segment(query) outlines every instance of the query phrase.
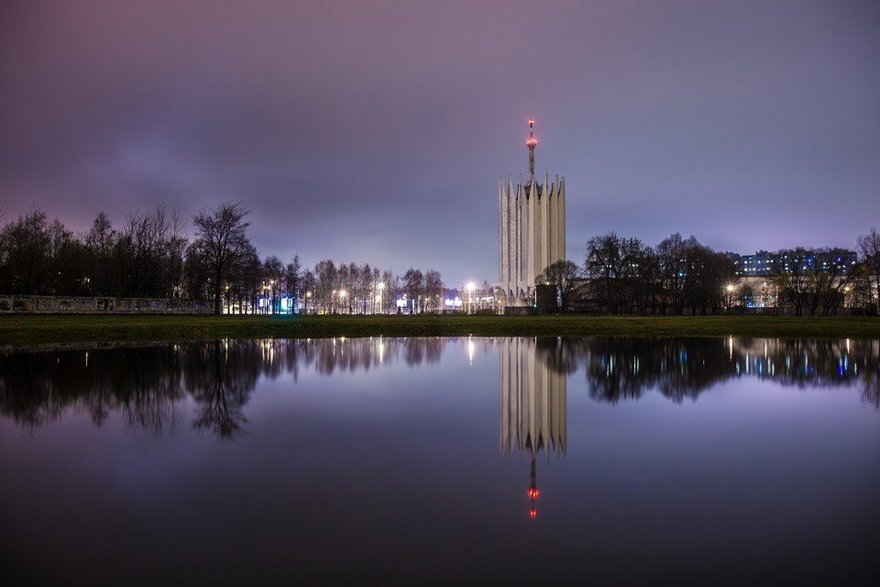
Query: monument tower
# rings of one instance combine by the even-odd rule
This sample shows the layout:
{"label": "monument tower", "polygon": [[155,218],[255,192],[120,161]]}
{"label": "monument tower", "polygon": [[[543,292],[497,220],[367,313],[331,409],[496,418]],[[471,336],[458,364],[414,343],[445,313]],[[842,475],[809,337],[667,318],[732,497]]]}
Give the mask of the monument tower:
{"label": "monument tower", "polygon": [[552,183],[546,172],[542,184],[535,173],[535,151],[537,140],[534,135],[534,120],[529,120],[529,135],[526,143],[529,153],[529,175],[525,180],[521,177],[515,186],[509,177],[499,182],[499,237],[500,263],[499,280],[508,306],[532,304],[536,278],[548,265],[566,258],[565,233],[565,180],[557,175]]}

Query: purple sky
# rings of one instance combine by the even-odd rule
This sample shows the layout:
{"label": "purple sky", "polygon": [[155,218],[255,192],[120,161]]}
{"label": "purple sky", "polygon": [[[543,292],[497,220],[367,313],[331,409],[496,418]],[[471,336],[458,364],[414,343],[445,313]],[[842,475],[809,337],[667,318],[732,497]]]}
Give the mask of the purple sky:
{"label": "purple sky", "polygon": [[9,220],[37,205],[76,230],[84,230],[99,209],[120,220],[127,211],[178,206],[186,216],[224,200],[239,199],[252,210],[252,233],[260,252],[288,259],[297,251],[309,266],[323,256],[403,270],[411,265],[438,268],[451,286],[470,278],[497,280],[497,184],[499,176],[527,172],[526,118],[537,119],[537,170],[565,175],[568,185],[568,256],[580,264],[588,237],[612,230],[653,243],[678,230],[716,248],[743,252],[801,244],[854,246],[856,236],[880,222],[880,5],[875,1],[706,1],[455,2],[281,1],[276,2],[86,1],[50,3],[5,0],[0,7],[0,204]]}

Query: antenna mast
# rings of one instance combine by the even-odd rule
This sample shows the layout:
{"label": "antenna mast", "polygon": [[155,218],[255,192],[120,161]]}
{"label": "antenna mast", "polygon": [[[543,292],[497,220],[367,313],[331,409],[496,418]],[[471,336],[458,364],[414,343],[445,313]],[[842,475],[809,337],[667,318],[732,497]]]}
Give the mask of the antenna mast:
{"label": "antenna mast", "polygon": [[534,178],[535,174],[535,148],[537,144],[537,140],[534,136],[534,119],[528,120],[529,126],[529,137],[526,142],[529,152],[529,158],[530,180]]}

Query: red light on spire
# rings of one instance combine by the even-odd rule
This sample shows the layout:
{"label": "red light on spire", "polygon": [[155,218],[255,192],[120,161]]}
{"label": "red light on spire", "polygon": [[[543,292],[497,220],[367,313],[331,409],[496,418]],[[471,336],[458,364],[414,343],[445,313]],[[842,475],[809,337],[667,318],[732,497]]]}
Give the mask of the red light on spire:
{"label": "red light on spire", "polygon": [[531,501],[535,501],[540,495],[540,490],[535,486],[530,486],[527,491],[527,495]]}
{"label": "red light on spire", "polygon": [[537,141],[534,135],[534,124],[535,122],[533,118],[528,121],[529,125],[529,136],[526,142],[527,146],[532,149],[537,145]]}
{"label": "red light on spire", "polygon": [[536,519],[537,515],[537,509],[533,507],[529,509],[529,518],[532,519]]}

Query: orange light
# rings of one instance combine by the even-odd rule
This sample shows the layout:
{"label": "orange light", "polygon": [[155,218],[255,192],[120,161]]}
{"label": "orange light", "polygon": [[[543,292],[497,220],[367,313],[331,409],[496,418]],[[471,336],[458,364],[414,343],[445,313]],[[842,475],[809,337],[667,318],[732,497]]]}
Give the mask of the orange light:
{"label": "orange light", "polygon": [[532,519],[536,519],[537,515],[537,509],[535,508],[531,508],[529,512],[529,518]]}
{"label": "orange light", "polygon": [[527,494],[529,498],[533,501],[537,499],[539,497],[540,493],[539,489],[533,486],[528,488]]}

